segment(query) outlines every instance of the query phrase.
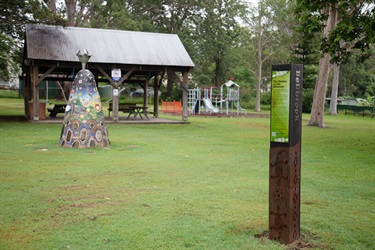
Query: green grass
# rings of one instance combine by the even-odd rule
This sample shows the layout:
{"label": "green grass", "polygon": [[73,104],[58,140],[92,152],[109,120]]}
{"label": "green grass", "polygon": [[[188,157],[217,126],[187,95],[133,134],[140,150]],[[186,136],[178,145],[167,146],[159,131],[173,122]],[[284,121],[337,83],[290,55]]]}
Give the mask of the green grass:
{"label": "green grass", "polygon": [[20,98],[20,94],[19,90],[4,89],[0,89],[0,98],[18,98],[16,99]]}
{"label": "green grass", "polygon": [[[59,148],[58,143],[61,125],[52,125],[0,120],[0,249],[201,249],[284,249],[289,247],[263,237],[259,238],[253,236],[268,230],[268,174],[269,118],[211,118],[189,117],[190,124],[178,125],[107,125],[112,145],[110,149],[92,149],[82,150]],[[302,156],[301,219],[302,244],[319,249],[374,249],[375,165],[375,118],[354,116],[325,116],[326,129],[303,126]],[[0,116],[14,116],[23,112],[22,100],[1,98],[0,103]],[[307,124],[307,114],[303,123]]]}

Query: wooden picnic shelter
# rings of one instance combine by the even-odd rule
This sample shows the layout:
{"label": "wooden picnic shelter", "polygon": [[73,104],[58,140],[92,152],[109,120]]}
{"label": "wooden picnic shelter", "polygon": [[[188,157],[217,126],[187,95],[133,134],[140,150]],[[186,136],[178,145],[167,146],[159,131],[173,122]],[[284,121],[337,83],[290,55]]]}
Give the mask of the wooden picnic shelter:
{"label": "wooden picnic shelter", "polygon": [[[143,32],[86,28],[54,26],[35,24],[27,24],[26,29],[23,66],[23,73],[25,85],[25,112],[31,120],[39,120],[39,107],[40,100],[38,86],[43,81],[73,81],[75,74],[83,68],[76,54],[80,51],[88,51],[91,57],[86,66],[95,76],[97,82],[107,82],[113,87],[114,93],[127,84],[138,84],[144,89],[144,106],[148,106],[147,89],[153,86],[154,93],[159,92],[164,76],[169,71],[176,73],[183,90],[182,99],[182,120],[186,122],[188,115],[188,109],[187,104],[189,79],[188,74],[194,69],[194,64],[178,36],[174,34]],[[112,115],[115,122],[118,118],[118,100],[114,95]],[[153,115],[157,117],[158,113],[159,95],[154,94],[154,105]],[[111,73],[113,69],[121,71],[120,79],[113,80]],[[31,101],[32,109],[28,107]]]}

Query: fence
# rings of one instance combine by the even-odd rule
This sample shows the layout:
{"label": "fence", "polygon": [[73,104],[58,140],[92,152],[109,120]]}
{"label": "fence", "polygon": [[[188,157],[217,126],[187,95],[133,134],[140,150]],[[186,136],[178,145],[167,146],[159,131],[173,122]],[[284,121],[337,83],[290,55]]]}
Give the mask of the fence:
{"label": "fence", "polygon": [[161,112],[164,113],[174,113],[181,114],[182,112],[182,106],[181,101],[176,101],[170,102],[162,101],[162,105]]}

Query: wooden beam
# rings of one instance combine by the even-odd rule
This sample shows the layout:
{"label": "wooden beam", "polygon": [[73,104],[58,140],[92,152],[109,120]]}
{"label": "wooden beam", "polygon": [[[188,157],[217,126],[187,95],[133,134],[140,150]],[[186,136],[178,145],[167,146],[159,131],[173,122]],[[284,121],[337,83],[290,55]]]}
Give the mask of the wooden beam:
{"label": "wooden beam", "polygon": [[[73,81],[72,77],[58,77],[48,76],[50,77],[45,77],[44,80],[53,81],[64,81],[73,82]],[[138,84],[143,84],[144,82],[144,80],[139,80],[132,79],[128,80],[124,80],[123,83]],[[104,78],[100,78],[96,81],[99,82],[104,82],[108,83],[109,81],[108,79]]]}
{"label": "wooden beam", "polygon": [[119,106],[118,101],[118,88],[123,84],[121,83],[125,80],[134,72],[135,68],[136,67],[134,67],[127,72],[118,82],[114,81],[113,80],[101,67],[97,66],[98,70],[107,78],[113,87],[112,100],[112,111],[113,119],[116,123],[118,119],[118,110]]}
{"label": "wooden beam", "polygon": [[[160,65],[144,65],[126,64],[102,63],[88,62],[87,69],[91,70],[99,67],[105,70],[110,70],[116,67],[120,68],[125,71],[126,70],[130,70],[134,68],[136,71],[147,72],[161,72],[165,70],[166,66]],[[73,67],[77,68],[81,68],[81,63],[77,61],[71,62],[73,61],[66,61],[44,60],[39,59],[37,60],[34,59],[28,63],[32,65],[37,66],[40,68],[40,72],[42,72],[41,67],[48,68],[52,65],[57,65],[60,71],[70,72]],[[168,66],[168,69],[178,72],[191,72],[194,67],[178,66]]]}
{"label": "wooden beam", "polygon": [[182,72],[182,75],[183,79],[182,79],[178,76],[177,75],[175,71],[174,73],[175,77],[179,83],[180,83],[182,88],[184,92],[188,92],[188,84],[185,84],[188,82],[188,78],[186,81],[185,77],[187,77],[187,72]]}
{"label": "wooden beam", "polygon": [[117,88],[126,80],[127,80],[128,77],[134,72],[135,68],[136,67],[134,67],[127,72],[120,80],[120,81],[117,82],[113,81],[113,80],[101,67],[97,66],[98,69],[113,86],[113,87]]}
{"label": "wooden beam", "polygon": [[53,66],[45,72],[42,76],[38,78],[35,84],[38,85],[39,85],[40,82],[44,80],[45,77],[46,79],[46,75],[47,76],[55,69],[56,69],[57,66],[55,65]]}
{"label": "wooden beam", "polygon": [[119,87],[121,86],[123,81],[129,77],[134,70],[134,68],[130,70],[119,80],[121,81],[117,82],[112,83],[111,81],[113,88],[113,93],[112,104],[112,108],[113,120],[117,123],[118,117],[119,101],[118,92]]}
{"label": "wooden beam", "polygon": [[135,68],[134,66],[132,69],[131,69],[120,79],[119,83],[121,86],[121,83],[125,80],[127,80],[130,75],[134,72]]}
{"label": "wooden beam", "polygon": [[174,75],[177,81],[181,84],[183,83],[183,79],[180,78],[176,73],[175,71],[174,74]]}
{"label": "wooden beam", "polygon": [[115,85],[115,83],[112,79],[101,67],[97,66],[97,68],[109,82],[113,85]]}

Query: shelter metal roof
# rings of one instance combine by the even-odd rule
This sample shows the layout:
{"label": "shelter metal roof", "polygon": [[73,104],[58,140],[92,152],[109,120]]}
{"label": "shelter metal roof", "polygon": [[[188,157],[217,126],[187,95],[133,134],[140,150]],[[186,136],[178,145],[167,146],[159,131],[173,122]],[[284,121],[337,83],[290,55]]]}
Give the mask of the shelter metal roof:
{"label": "shelter metal roof", "polygon": [[113,30],[70,27],[54,26],[35,24],[28,24],[26,27],[26,44],[27,58],[31,59],[75,62],[79,61],[76,55],[77,51],[86,49],[91,54],[90,63],[101,63],[162,66],[194,67],[194,64],[183,45],[178,36],[174,34]]}

